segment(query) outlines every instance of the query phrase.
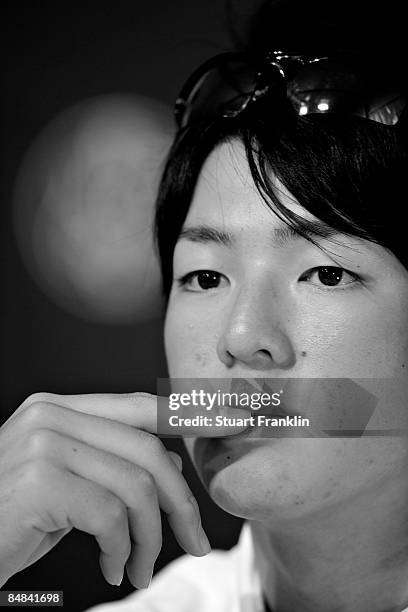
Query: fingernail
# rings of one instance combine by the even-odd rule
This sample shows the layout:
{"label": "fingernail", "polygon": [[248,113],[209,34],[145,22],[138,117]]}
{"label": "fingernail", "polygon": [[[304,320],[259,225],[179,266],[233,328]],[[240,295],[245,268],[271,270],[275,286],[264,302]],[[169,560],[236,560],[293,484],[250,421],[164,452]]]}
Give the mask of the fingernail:
{"label": "fingernail", "polygon": [[199,528],[198,533],[198,537],[202,554],[205,555],[211,552],[211,546],[207,537],[203,529],[202,525],[200,525]]}
{"label": "fingernail", "polygon": [[200,513],[198,503],[194,495],[191,495],[189,499],[195,510],[198,518],[198,525],[197,532],[199,548],[203,556],[207,554],[211,551],[211,546],[205,533],[202,526]]}
{"label": "fingernail", "polygon": [[121,573],[116,575],[112,578],[109,581],[110,584],[114,586],[120,586],[122,582],[123,578],[123,572]]}
{"label": "fingernail", "polygon": [[143,579],[138,581],[135,585],[138,589],[145,589],[149,587],[152,579],[153,573],[153,568],[145,575],[147,576]]}

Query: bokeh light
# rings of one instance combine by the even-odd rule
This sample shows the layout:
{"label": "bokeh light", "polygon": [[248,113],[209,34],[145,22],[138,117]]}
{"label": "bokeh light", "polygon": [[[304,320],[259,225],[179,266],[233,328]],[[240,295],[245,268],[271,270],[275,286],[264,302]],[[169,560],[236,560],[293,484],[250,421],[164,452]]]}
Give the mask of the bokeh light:
{"label": "bokeh light", "polygon": [[43,129],[26,154],[17,177],[14,204],[14,217],[17,240],[24,263],[37,284],[58,305],[69,312],[92,321],[119,324],[145,321],[159,316],[162,310],[159,265],[153,242],[154,203],[160,174],[174,131],[172,114],[169,108],[155,100],[139,95],[109,95],[85,100],[62,112]]}

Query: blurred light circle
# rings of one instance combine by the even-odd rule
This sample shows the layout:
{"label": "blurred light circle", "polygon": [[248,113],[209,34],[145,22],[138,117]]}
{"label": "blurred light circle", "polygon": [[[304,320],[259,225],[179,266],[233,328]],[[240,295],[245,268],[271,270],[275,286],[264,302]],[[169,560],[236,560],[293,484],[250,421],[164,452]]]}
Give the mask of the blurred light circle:
{"label": "blurred light circle", "polygon": [[172,113],[166,106],[152,99],[137,95],[99,97],[86,100],[62,112],[46,126],[29,149],[22,163],[16,182],[14,206],[15,232],[23,260],[31,275],[44,292],[61,307],[76,315],[98,322],[117,324],[145,321],[159,316],[163,306],[161,292],[159,262],[154,248],[153,233],[154,206],[160,174],[174,131]]}

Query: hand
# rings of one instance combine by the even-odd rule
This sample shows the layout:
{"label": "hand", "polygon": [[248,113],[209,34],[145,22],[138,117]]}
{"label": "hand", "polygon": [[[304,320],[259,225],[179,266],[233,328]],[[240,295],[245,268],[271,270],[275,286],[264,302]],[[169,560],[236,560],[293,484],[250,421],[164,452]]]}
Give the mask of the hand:
{"label": "hand", "polygon": [[35,562],[53,548],[73,527],[94,535],[100,547],[100,565],[107,582],[120,585],[125,565],[130,581],[138,588],[146,587],[150,581],[154,564],[162,545],[160,507],[165,512],[177,540],[186,552],[196,556],[206,555],[210,549],[207,538],[202,528],[198,505],[181,472],[181,458],[166,449],[155,433],[157,425],[157,397],[143,393],[119,395],[98,394],[65,396],[38,392],[26,399],[0,430],[0,587],[15,573]]}

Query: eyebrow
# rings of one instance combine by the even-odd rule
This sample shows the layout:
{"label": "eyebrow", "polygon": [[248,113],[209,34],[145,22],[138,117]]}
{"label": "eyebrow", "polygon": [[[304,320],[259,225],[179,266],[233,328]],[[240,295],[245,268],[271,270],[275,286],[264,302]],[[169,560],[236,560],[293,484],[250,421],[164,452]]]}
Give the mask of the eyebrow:
{"label": "eyebrow", "polygon": [[[311,221],[307,223],[306,227],[302,228],[303,236],[291,226],[285,226],[277,228],[273,228],[271,231],[272,242],[281,248],[292,241],[295,241],[307,237],[320,239],[328,238],[340,233],[337,230],[320,221]],[[216,227],[203,224],[195,226],[187,226],[182,229],[179,236],[179,240],[184,239],[194,242],[201,243],[208,243],[212,242],[223,246],[230,247],[236,242],[236,237],[231,233]]]}

